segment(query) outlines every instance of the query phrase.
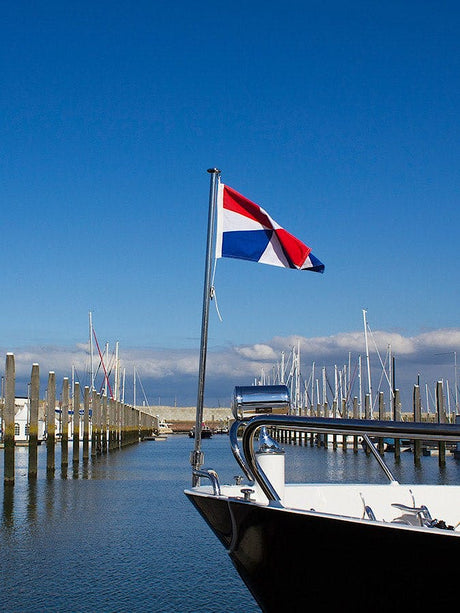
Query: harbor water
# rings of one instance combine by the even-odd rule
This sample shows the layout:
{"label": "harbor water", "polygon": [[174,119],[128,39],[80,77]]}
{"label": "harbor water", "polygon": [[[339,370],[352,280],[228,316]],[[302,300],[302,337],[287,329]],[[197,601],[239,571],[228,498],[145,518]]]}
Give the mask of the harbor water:
{"label": "harbor water", "polygon": [[[14,487],[0,488],[1,514],[0,540],[1,598],[3,612],[55,611],[64,612],[215,612],[252,613],[259,609],[234,569],[223,547],[182,492],[191,484],[189,457],[194,442],[184,435],[174,435],[163,441],[148,441],[90,460],[74,473],[71,462],[66,473],[61,473],[59,451],[57,446],[55,479],[46,479],[46,447],[39,447],[39,475],[36,483],[29,483],[27,477],[27,448],[16,448],[16,481]],[[287,445],[287,480],[385,482],[385,477],[373,458],[359,452]],[[402,482],[460,483],[460,463],[449,453],[445,469],[439,468],[436,456],[424,457],[419,467],[415,468],[412,453],[402,453],[400,464],[395,464],[391,452],[384,455],[396,478]],[[204,440],[205,465],[216,469],[222,482],[233,482],[233,477],[241,472],[230,453],[228,435],[215,435],[212,439]],[[3,475],[3,453],[0,453],[0,469]],[[309,553],[305,552],[305,569],[309,563]]]}

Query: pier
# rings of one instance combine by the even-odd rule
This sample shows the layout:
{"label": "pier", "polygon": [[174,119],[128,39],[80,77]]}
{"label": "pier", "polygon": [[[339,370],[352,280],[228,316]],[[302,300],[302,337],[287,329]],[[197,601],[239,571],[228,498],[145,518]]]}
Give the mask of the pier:
{"label": "pier", "polygon": [[[57,401],[58,388],[54,371],[48,374],[45,400],[40,400],[40,371],[39,364],[32,364],[29,388],[30,392],[26,430],[28,453],[28,480],[37,479],[37,446],[43,442],[46,446],[46,478],[53,478],[56,470],[56,445],[61,444],[61,473],[65,474],[69,461],[69,438],[72,438],[72,454],[71,461],[74,472],[78,470],[79,464],[88,462],[90,458],[113,452],[129,445],[137,444],[152,433],[157,425],[157,419],[141,407],[135,407],[98,393],[86,386],[81,390],[80,383],[76,381],[71,391],[68,377],[63,379],[60,394],[61,401]],[[15,404],[15,355],[9,352],[6,356],[5,371],[5,396],[0,403],[4,459],[4,486],[14,485],[15,477],[15,434],[20,429],[16,421]],[[44,423],[44,437],[39,437],[39,422]],[[83,409],[81,402],[83,392]]]}

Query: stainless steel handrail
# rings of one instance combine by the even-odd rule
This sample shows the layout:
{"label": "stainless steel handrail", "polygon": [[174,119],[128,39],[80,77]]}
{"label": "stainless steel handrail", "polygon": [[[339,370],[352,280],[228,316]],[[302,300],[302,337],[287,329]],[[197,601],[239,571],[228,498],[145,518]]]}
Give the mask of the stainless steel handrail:
{"label": "stainless steel handrail", "polygon": [[395,478],[379,453],[375,447],[374,443],[371,440],[367,434],[363,434],[363,439],[367,445],[372,454],[379,464],[383,471],[386,475],[390,482],[397,483]]}
{"label": "stainless steel handrail", "polygon": [[216,471],[210,469],[208,470],[201,470],[195,469],[191,471],[195,477],[199,478],[201,477],[210,479],[213,489],[213,494],[216,496],[221,496],[221,492],[219,480]]}
{"label": "stainless steel handrail", "polygon": [[235,456],[241,467],[245,466],[250,475],[255,479],[268,499],[273,504],[280,504],[280,498],[265,475],[258,466],[256,459],[254,447],[254,438],[257,430],[263,426],[270,427],[284,427],[292,430],[311,431],[320,433],[353,435],[365,437],[371,435],[379,437],[421,439],[440,441],[451,441],[460,442],[460,425],[454,424],[441,424],[387,421],[326,418],[265,414],[252,417],[246,422],[235,422],[232,427],[235,433],[239,427],[243,426],[242,444],[243,452],[242,457],[237,442],[238,453],[243,463]]}
{"label": "stainless steel handrail", "polygon": [[232,452],[237,462],[245,474],[247,479],[252,483],[254,482],[254,478],[247,464],[241,454],[238,442],[237,434],[240,427],[244,427],[246,422],[239,421],[235,421],[230,428],[229,433],[230,443]]}

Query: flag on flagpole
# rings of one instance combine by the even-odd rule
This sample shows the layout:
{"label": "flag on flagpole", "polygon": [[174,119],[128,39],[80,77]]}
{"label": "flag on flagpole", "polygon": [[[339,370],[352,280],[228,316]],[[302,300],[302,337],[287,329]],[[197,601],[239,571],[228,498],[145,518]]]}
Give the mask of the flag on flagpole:
{"label": "flag on flagpole", "polygon": [[219,183],[217,201],[217,219],[216,258],[227,257],[252,261],[283,267],[324,273],[325,266],[311,253],[311,249],[298,239],[285,230],[269,216],[265,210],[226,185]]}

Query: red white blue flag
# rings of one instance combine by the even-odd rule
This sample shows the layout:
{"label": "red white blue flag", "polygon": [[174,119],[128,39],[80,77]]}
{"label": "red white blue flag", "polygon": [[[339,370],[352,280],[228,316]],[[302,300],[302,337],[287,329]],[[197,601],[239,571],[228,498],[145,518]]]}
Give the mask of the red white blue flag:
{"label": "red white blue flag", "polygon": [[265,210],[226,185],[220,183],[218,187],[216,257],[228,257],[258,262],[283,267],[324,273],[325,266],[311,253],[311,249],[298,239],[285,230],[271,218]]}

